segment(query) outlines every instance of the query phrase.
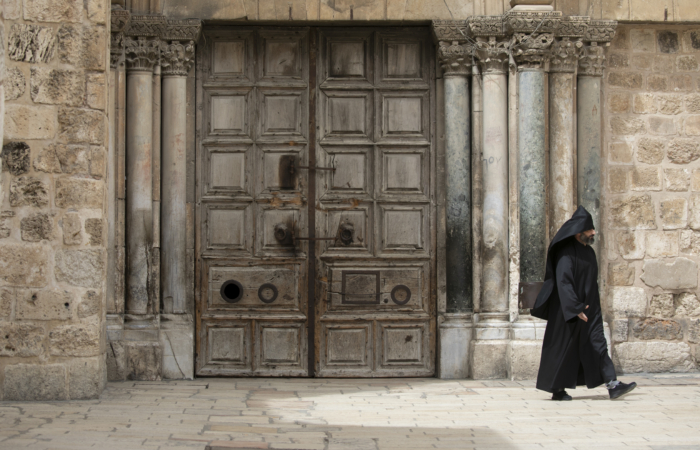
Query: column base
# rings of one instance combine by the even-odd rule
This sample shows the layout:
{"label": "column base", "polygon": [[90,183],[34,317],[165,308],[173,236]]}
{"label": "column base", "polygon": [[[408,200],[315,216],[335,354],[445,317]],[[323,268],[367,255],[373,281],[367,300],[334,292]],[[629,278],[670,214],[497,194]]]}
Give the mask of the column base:
{"label": "column base", "polygon": [[439,325],[439,344],[438,377],[442,379],[465,379],[469,377],[470,373],[470,351],[473,332],[472,313],[464,313],[462,314],[444,314],[444,320]]}
{"label": "column base", "polygon": [[506,378],[507,374],[507,366],[506,359],[508,340],[486,340],[484,341],[473,341],[471,348],[471,370],[473,379],[499,379]]}
{"label": "column base", "polygon": [[163,350],[162,355],[162,375],[163,379],[194,379],[194,325],[191,317],[183,314],[161,315],[160,345]]}
{"label": "column base", "polygon": [[539,368],[542,346],[542,342],[538,340],[515,340],[509,342],[507,348],[507,377],[511,380],[532,380],[537,378]]}

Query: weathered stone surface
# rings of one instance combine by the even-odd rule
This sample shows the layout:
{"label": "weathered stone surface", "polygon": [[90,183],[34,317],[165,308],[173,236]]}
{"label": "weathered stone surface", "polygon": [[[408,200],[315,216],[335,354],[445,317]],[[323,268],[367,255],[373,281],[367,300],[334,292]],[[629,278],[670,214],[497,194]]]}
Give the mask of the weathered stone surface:
{"label": "weathered stone surface", "polygon": [[681,192],[688,191],[690,184],[690,170],[686,169],[664,169],[665,185],[665,189],[668,191],[677,192]]}
{"label": "weathered stone surface", "polygon": [[676,74],[671,76],[671,86],[673,91],[692,91],[695,89],[693,77],[689,74]]}
{"label": "weathered stone surface", "polygon": [[700,191],[700,170],[694,170],[691,177],[691,190],[695,192],[696,192]]}
{"label": "weathered stone surface", "polygon": [[625,373],[649,372],[653,373],[666,372],[690,372],[696,370],[689,347],[686,343],[658,342],[631,342],[621,343],[614,347],[613,353],[618,363],[616,365]]}
{"label": "weathered stone surface", "polygon": [[676,134],[676,128],[675,123],[673,118],[655,116],[649,117],[649,129],[652,134],[657,135],[672,135]]}
{"label": "weathered stone surface", "polygon": [[626,319],[614,319],[612,329],[612,334],[611,338],[613,343],[624,342],[628,341],[628,335],[629,321]]}
{"label": "weathered stone surface", "polygon": [[86,0],[86,6],[89,20],[94,23],[101,24],[105,24],[109,9],[109,4],[108,4],[101,0]]}
{"label": "weathered stone surface", "polygon": [[68,400],[66,377],[66,367],[61,364],[50,364],[46,365],[32,364],[14,364],[5,367],[5,376],[3,396],[4,401],[45,401]]}
{"label": "weathered stone surface", "polygon": [[58,250],[55,255],[55,268],[54,270],[57,281],[67,283],[74,286],[79,286],[91,288],[100,288],[104,277],[104,256],[102,250]]}
{"label": "weathered stone surface", "polygon": [[42,240],[53,240],[53,219],[50,214],[44,213],[35,213],[23,218],[20,225],[21,235],[21,240],[32,242],[38,242]]}
{"label": "weathered stone surface", "polygon": [[48,262],[46,249],[42,246],[34,244],[19,244],[9,243],[0,245],[0,284],[9,286],[32,287],[43,287],[47,284]]}
{"label": "weathered stone surface", "polygon": [[700,230],[700,194],[696,193],[692,193],[690,198],[689,209],[690,209],[689,220],[689,227],[695,230]]}
{"label": "weathered stone surface", "polygon": [[632,50],[635,52],[656,52],[656,40],[655,31],[652,29],[630,29],[630,40],[632,44]]}
{"label": "weathered stone surface", "polygon": [[55,107],[49,106],[30,106],[14,104],[7,104],[6,108],[4,124],[5,139],[26,140],[50,139],[54,137],[56,133],[56,112]]}
{"label": "weathered stone surface", "polygon": [[78,356],[82,357],[91,356],[97,356],[100,352],[100,346],[101,336],[100,332],[99,319],[88,321],[84,321],[78,324],[62,325],[55,328],[49,332],[49,342],[50,354],[56,356]]}
{"label": "weathered stone surface", "polygon": [[663,53],[677,53],[680,47],[679,42],[678,33],[671,31],[660,31],[657,36],[658,40],[659,51]]}
{"label": "weathered stone surface", "polygon": [[98,398],[104,387],[106,379],[104,357],[101,355],[96,357],[75,359],[69,363],[69,396],[71,400],[75,400],[94,399]]}
{"label": "weathered stone surface", "polygon": [[3,85],[5,89],[5,100],[14,100],[22,96],[26,89],[26,81],[23,73],[18,67],[10,67],[12,68],[7,68]]}
{"label": "weathered stone surface", "polygon": [[69,320],[72,316],[73,295],[68,291],[57,289],[52,290],[19,290],[17,297],[16,318],[22,320]]}
{"label": "weathered stone surface", "polygon": [[62,208],[86,208],[101,209],[103,202],[103,181],[74,178],[62,178],[56,180],[55,201],[57,207]]}
{"label": "weathered stone surface", "polygon": [[653,296],[650,303],[649,312],[649,316],[656,317],[664,318],[668,318],[673,317],[675,312],[674,305],[673,294],[667,293],[659,294]]}
{"label": "weathered stone surface", "polygon": [[43,353],[44,329],[40,326],[32,324],[21,324],[5,322],[0,322],[0,356],[10,356],[25,357],[38,356]]}
{"label": "weathered stone surface", "polygon": [[96,146],[92,146],[91,150],[90,165],[90,175],[96,178],[104,178],[106,170],[106,152],[104,147]]}
{"label": "weathered stone surface", "polygon": [[633,55],[631,60],[631,64],[633,68],[639,69],[646,70],[651,68],[653,63],[653,55]]}
{"label": "weathered stone surface", "polygon": [[89,166],[90,150],[88,145],[75,145],[55,144],[54,148],[56,156],[59,162],[62,173],[71,174],[88,174],[89,170]]}
{"label": "weathered stone surface", "polygon": [[610,287],[610,296],[613,312],[616,318],[642,317],[646,316],[647,300],[646,294],[643,288],[635,287]]}
{"label": "weathered stone surface", "polygon": [[6,238],[10,236],[13,228],[12,219],[15,215],[14,211],[2,211],[0,214],[0,239]]}
{"label": "weathered stone surface", "polygon": [[9,320],[11,316],[15,295],[15,291],[13,289],[5,288],[0,288],[0,321],[5,320]]}
{"label": "weathered stone surface", "polygon": [[80,71],[55,69],[43,67],[32,67],[31,71],[30,86],[31,99],[36,103],[69,105],[72,106],[80,106],[84,103],[86,88],[84,75]]}
{"label": "weathered stone surface", "polygon": [[677,95],[661,95],[658,98],[659,106],[659,110],[660,114],[675,115],[682,113],[683,96]]}
{"label": "weathered stone surface", "polygon": [[650,195],[640,195],[638,196],[628,196],[611,200],[611,228],[618,228],[656,229],[654,207]]}
{"label": "weathered stone surface", "polygon": [[690,113],[700,113],[700,94],[690,94],[685,96],[684,97],[684,102],[686,111]]}
{"label": "weathered stone surface", "polygon": [[631,145],[627,142],[616,142],[610,143],[609,148],[609,153],[610,161],[614,163],[631,163],[632,159],[633,153]]}
{"label": "weathered stone surface", "polygon": [[649,231],[646,235],[646,253],[647,257],[656,258],[678,256],[679,244],[678,232],[674,231],[670,232],[664,231]]}
{"label": "weathered stone surface", "polygon": [[662,224],[664,229],[674,229],[685,228],[688,222],[687,205],[686,199],[682,198],[674,198],[661,201],[660,206],[661,213],[660,215]]}
{"label": "weathered stone surface", "polygon": [[613,92],[609,94],[608,103],[609,108],[610,112],[615,113],[625,113],[629,111],[631,103],[630,95],[625,92]]}
{"label": "weathered stone surface", "polygon": [[608,83],[610,86],[623,88],[628,89],[641,89],[642,87],[643,78],[641,74],[634,72],[610,72],[608,78]]}
{"label": "weathered stone surface", "polygon": [[103,232],[103,224],[102,219],[91,218],[86,220],[85,224],[85,228],[86,232],[90,237],[90,245],[98,246],[103,244],[103,240],[102,236]]}
{"label": "weathered stone surface", "polygon": [[645,260],[643,268],[643,273],[641,277],[645,284],[652,287],[658,286],[664,289],[688,289],[697,287],[698,268],[695,262],[684,257],[680,257],[675,259],[672,263],[667,263],[662,260]]}
{"label": "weathered stone surface", "polygon": [[630,167],[613,167],[615,166],[609,168],[608,172],[608,176],[609,180],[608,187],[609,192],[614,193],[627,193],[629,186],[629,181]]}
{"label": "weathered stone surface", "polygon": [[56,144],[51,143],[42,149],[39,154],[35,159],[33,164],[35,170],[48,173],[61,173],[61,165],[56,153]]}
{"label": "weathered stone surface", "polygon": [[109,341],[107,344],[107,359],[106,363],[107,367],[107,377],[109,381],[123,381],[127,379],[128,370],[127,366],[126,349],[122,341]]}
{"label": "weathered stone surface", "polygon": [[700,31],[694,30],[689,30],[684,33],[683,38],[684,52],[697,52],[700,48]]}
{"label": "weathered stone surface", "polygon": [[689,230],[682,230],[680,233],[680,249],[682,253],[693,254],[697,255],[700,254],[700,232],[696,232]]}
{"label": "weathered stone surface", "polygon": [[105,122],[103,113],[98,111],[68,108],[62,108],[58,116],[59,130],[59,138],[65,142],[72,143],[83,143],[100,144],[104,143]]}
{"label": "weathered stone surface", "polygon": [[506,377],[507,373],[506,358],[508,345],[507,341],[477,341],[473,341],[472,364],[471,362],[472,376],[477,379],[494,379]]}
{"label": "weathered stone surface", "polygon": [[81,319],[92,316],[99,313],[101,309],[101,294],[98,292],[93,290],[89,290],[83,295],[80,305],[79,303],[78,314]]}
{"label": "weathered stone surface", "polygon": [[24,0],[24,19],[28,21],[49,22],[63,23],[64,22],[80,22],[82,18],[83,8],[83,0]]}
{"label": "weathered stone surface", "polygon": [[63,241],[65,245],[78,245],[82,244],[82,224],[80,216],[75,212],[67,212],[62,219]]}
{"label": "weathered stone surface", "polygon": [[635,273],[635,267],[625,262],[621,262],[617,263],[610,263],[608,269],[608,284],[612,286],[630,286],[634,283]]}
{"label": "weathered stone surface", "polygon": [[648,93],[641,93],[634,96],[634,112],[638,114],[643,114],[656,113],[657,109],[658,109],[656,97],[654,94]]}
{"label": "weathered stone surface", "polygon": [[542,350],[542,342],[525,340],[521,341],[517,340],[512,340],[508,345],[507,353],[508,377],[513,380],[528,380],[536,378],[538,372]]}
{"label": "weathered stone surface", "polygon": [[132,380],[151,381],[160,380],[162,357],[162,350],[158,342],[125,342],[126,351],[127,379]]}
{"label": "weathered stone surface", "polygon": [[20,19],[21,16],[22,0],[4,0],[2,4],[2,15],[5,20],[15,20]]}
{"label": "weathered stone surface", "polygon": [[624,68],[629,67],[629,58],[627,54],[623,53],[610,53],[607,57],[607,64],[609,68]]}
{"label": "weathered stone surface", "polygon": [[661,176],[661,170],[657,167],[645,167],[635,166],[631,173],[632,174],[631,189],[635,191],[658,191],[662,189]]}
{"label": "weathered stone surface", "polygon": [[700,158],[700,146],[697,139],[689,138],[675,138],[669,143],[668,147],[667,156],[672,163],[679,164],[686,164]]}
{"label": "weathered stone surface", "polygon": [[667,91],[669,88],[669,82],[668,77],[660,75],[649,75],[647,79],[647,84],[648,88],[652,91]]}
{"label": "weathered stone surface", "polygon": [[45,184],[36,178],[29,176],[20,176],[22,177],[13,178],[10,185],[10,194],[9,198],[11,207],[28,206],[43,207],[48,205],[48,190]]}
{"label": "weathered stone surface", "polygon": [[700,115],[687,116],[684,122],[684,130],[686,135],[691,136],[696,136],[700,135]]}
{"label": "weathered stone surface", "polygon": [[688,327],[688,334],[687,341],[693,343],[700,343],[700,320],[690,320]]}
{"label": "weathered stone surface", "polygon": [[91,70],[104,70],[106,65],[107,36],[105,27],[100,26],[94,27],[85,27],[81,25],[64,24],[59,30],[57,35],[59,59],[64,63]]}
{"label": "weathered stone surface", "polygon": [[10,34],[8,40],[8,50],[7,54],[11,60],[35,63],[50,63],[55,54],[56,50],[56,38],[52,28],[32,25],[18,24],[13,24],[10,30]]}
{"label": "weathered stone surface", "polygon": [[616,241],[618,253],[625,259],[630,260],[643,259],[645,254],[645,236],[643,232],[639,231],[620,231],[616,233]]}
{"label": "weathered stone surface", "polygon": [[105,76],[102,72],[98,74],[88,74],[87,79],[87,104],[90,108],[104,110],[106,101]]}
{"label": "weathered stone surface", "polygon": [[676,62],[676,67],[679,72],[697,72],[700,67],[697,57],[693,55],[683,55],[677,57]]}
{"label": "weathered stone surface", "polygon": [[10,173],[15,176],[26,174],[29,171],[30,147],[24,142],[13,141],[2,146],[2,170]]}
{"label": "weathered stone surface", "polygon": [[638,322],[633,326],[633,334],[637,339],[648,340],[681,340],[683,337],[683,332],[680,324],[673,320],[653,318],[649,318]]}
{"label": "weathered stone surface", "polygon": [[693,293],[686,293],[688,292],[677,295],[675,303],[675,316],[678,318],[695,318],[700,317],[700,301],[698,301],[697,295]]}

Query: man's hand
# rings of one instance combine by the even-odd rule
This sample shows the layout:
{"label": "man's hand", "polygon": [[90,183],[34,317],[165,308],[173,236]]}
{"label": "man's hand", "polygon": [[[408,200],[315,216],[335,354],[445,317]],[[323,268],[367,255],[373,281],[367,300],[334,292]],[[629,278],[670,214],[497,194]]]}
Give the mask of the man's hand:
{"label": "man's hand", "polygon": [[[578,317],[585,322],[589,321],[588,320],[587,316],[583,313],[585,312],[582,312],[578,314]],[[589,308],[589,305],[588,305],[584,308],[587,309]]]}

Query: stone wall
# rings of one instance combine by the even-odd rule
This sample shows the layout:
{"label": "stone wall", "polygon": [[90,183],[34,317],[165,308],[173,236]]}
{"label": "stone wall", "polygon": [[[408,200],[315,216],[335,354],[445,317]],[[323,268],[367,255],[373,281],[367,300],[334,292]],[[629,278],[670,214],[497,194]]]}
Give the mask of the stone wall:
{"label": "stone wall", "polygon": [[109,0],[4,0],[3,5],[4,25],[2,58],[6,66],[4,138],[0,184],[0,400],[52,400],[96,398],[105,384],[104,292],[106,251],[104,221],[107,129],[107,88],[105,80],[109,54]]}
{"label": "stone wall", "polygon": [[605,79],[605,115],[607,164],[605,246],[607,259],[600,267],[606,269],[608,310],[612,325],[613,353],[617,366],[625,372],[680,372],[696,370],[700,359],[700,304],[698,300],[698,267],[700,253],[700,27],[619,25],[617,36],[607,53],[608,70]]}

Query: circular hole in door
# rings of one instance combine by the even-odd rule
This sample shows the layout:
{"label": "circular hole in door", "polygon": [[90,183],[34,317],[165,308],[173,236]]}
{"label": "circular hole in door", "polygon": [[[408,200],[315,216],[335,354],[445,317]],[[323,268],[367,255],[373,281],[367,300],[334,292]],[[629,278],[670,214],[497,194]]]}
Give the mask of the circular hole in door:
{"label": "circular hole in door", "polygon": [[228,280],[223,283],[220,289],[220,294],[223,299],[229,303],[237,303],[242,298],[243,294],[243,288],[240,282],[236,280]]}
{"label": "circular hole in door", "polygon": [[411,290],[407,286],[403,285],[397,285],[392,289],[391,293],[391,297],[393,302],[398,305],[406,305],[410,301],[411,297]]}
{"label": "circular hole in door", "polygon": [[258,296],[261,301],[265,303],[271,303],[275,301],[278,295],[278,291],[275,285],[270,283],[266,283],[261,285],[258,291]]}

